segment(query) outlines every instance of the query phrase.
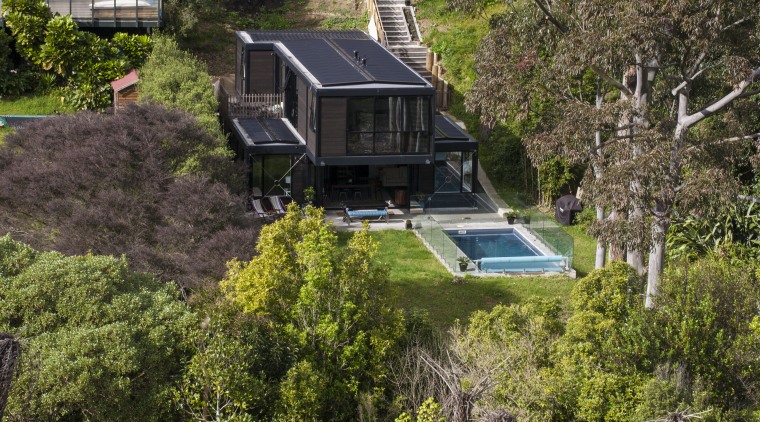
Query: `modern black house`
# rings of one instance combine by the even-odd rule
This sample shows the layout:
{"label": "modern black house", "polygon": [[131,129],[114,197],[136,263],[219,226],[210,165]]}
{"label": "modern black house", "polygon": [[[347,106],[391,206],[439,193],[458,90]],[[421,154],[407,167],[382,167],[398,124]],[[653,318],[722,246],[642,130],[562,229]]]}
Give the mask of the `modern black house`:
{"label": "modern black house", "polygon": [[251,187],[260,189],[264,195],[288,195],[301,202],[303,189],[314,186],[317,204],[329,207],[348,202],[370,202],[390,199],[401,207],[421,195],[451,195],[466,196],[472,193],[477,182],[477,142],[455,124],[435,111],[435,91],[432,85],[363,31],[295,31],[237,31],[235,92],[226,94],[222,112],[233,136],[232,143],[239,157],[245,161]]}

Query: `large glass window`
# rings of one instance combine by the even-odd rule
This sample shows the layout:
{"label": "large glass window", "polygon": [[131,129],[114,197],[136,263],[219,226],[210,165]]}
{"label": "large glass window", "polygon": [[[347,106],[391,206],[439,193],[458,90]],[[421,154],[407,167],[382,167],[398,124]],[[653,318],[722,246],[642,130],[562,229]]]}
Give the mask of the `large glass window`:
{"label": "large glass window", "polygon": [[253,157],[252,164],[252,186],[260,188],[264,195],[285,195],[290,196],[291,192],[291,176],[290,172],[291,166],[291,156],[284,156],[274,155],[272,156],[259,156]]}
{"label": "large glass window", "polygon": [[466,151],[456,151],[452,152],[440,152],[436,153],[435,169],[435,193],[447,193],[472,192],[473,174],[472,176],[473,160],[474,153]]}
{"label": "large glass window", "polygon": [[429,153],[431,140],[429,124],[430,112],[430,97],[354,97],[348,99],[347,134],[347,153],[358,155],[383,154],[402,154]]}

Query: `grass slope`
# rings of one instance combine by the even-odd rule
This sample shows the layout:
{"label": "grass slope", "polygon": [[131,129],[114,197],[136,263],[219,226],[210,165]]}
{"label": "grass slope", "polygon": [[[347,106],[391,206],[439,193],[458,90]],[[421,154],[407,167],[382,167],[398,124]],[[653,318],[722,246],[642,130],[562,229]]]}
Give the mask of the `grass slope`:
{"label": "grass slope", "polygon": [[[517,303],[532,297],[552,298],[557,297],[564,301],[569,295],[575,280],[560,276],[548,277],[467,277],[463,283],[454,283],[455,279],[412,231],[394,230],[372,231],[371,236],[380,243],[378,260],[390,267],[391,290],[397,306],[408,310],[419,309],[427,312],[432,323],[439,328],[445,330],[456,321],[466,322],[470,314],[477,310],[489,310],[497,304]],[[347,241],[350,233],[340,233],[342,241]]]}
{"label": "grass slope", "polygon": [[58,113],[63,113],[72,112],[71,108],[62,102],[60,97],[54,93],[42,94],[30,95],[13,98],[0,98],[0,115],[48,115]]}

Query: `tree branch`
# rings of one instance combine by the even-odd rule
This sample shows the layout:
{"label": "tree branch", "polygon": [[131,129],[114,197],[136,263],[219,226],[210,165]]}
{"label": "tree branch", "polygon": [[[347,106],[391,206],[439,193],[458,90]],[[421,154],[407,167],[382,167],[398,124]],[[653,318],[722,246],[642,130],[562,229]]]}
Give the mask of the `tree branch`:
{"label": "tree branch", "polygon": [[627,87],[619,81],[613,78],[607,74],[597,66],[591,64],[590,69],[605,81],[616,88],[628,95],[632,95],[632,91]]}
{"label": "tree branch", "polygon": [[746,89],[760,77],[760,67],[758,67],[744,80],[738,84],[736,88],[722,98],[705,108],[699,111],[680,119],[679,123],[685,128],[690,127],[707,117],[715,113],[725,107],[738,97],[743,94]]}
{"label": "tree branch", "polygon": [[744,22],[749,20],[749,17],[746,17],[746,16],[742,18],[722,28],[721,28],[720,32],[724,32],[734,27],[739,25]]}
{"label": "tree branch", "polygon": [[753,134],[735,137],[727,138],[721,140],[717,143],[726,143],[733,142],[750,139],[756,139],[760,138],[760,132]]}
{"label": "tree branch", "polygon": [[561,22],[559,22],[540,0],[534,0],[534,2],[542,11],[547,19],[563,34],[567,32],[567,30]]}
{"label": "tree branch", "polygon": [[681,89],[683,89],[686,85],[690,83],[701,74],[706,71],[714,68],[717,66],[709,66],[704,68],[703,68],[698,71],[691,76],[687,78],[671,91],[671,94],[675,96],[679,93]]}

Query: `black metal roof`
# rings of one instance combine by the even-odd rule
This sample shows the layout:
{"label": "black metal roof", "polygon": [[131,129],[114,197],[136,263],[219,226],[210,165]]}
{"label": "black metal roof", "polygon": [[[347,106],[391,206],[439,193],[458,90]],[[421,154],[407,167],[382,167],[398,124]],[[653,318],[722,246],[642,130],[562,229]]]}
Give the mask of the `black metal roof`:
{"label": "black metal roof", "polygon": [[304,40],[309,39],[313,40],[322,39],[371,39],[365,32],[358,30],[263,30],[259,31],[240,31],[248,36],[253,42],[260,41],[276,41],[299,40]]}
{"label": "black metal roof", "polygon": [[274,47],[284,55],[292,55],[292,59],[302,65],[304,71],[309,73],[324,87],[363,84],[389,84],[427,86],[427,81],[405,65],[395,56],[362,31],[312,30],[314,31],[289,30],[287,31],[246,31],[238,33],[238,37],[247,43],[278,44],[282,47]]}
{"label": "black metal roof", "polygon": [[324,86],[347,85],[362,83],[368,83],[369,77],[360,71],[355,64],[347,60],[329,43],[325,40],[291,40],[282,42],[285,48]]}
{"label": "black metal roof", "polygon": [[242,130],[244,130],[254,145],[267,144],[300,144],[299,140],[286,125],[281,119],[239,119],[238,123]]}
{"label": "black metal roof", "polygon": [[461,140],[474,141],[474,139],[461,128],[452,122],[446,117],[443,115],[435,115],[435,140]]}

